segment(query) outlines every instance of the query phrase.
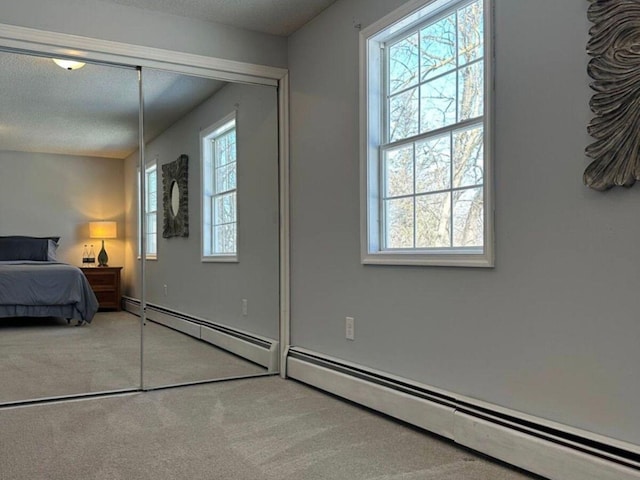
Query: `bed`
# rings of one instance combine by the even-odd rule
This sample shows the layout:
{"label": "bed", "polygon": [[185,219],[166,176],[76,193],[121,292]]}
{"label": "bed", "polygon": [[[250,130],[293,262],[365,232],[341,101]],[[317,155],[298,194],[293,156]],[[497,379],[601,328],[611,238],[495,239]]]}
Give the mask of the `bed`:
{"label": "bed", "polygon": [[0,317],[46,317],[50,316],[78,320],[79,324],[90,323],[99,307],[96,297],[83,273],[78,267],[57,261],[52,253],[57,247],[58,237],[0,237]]}

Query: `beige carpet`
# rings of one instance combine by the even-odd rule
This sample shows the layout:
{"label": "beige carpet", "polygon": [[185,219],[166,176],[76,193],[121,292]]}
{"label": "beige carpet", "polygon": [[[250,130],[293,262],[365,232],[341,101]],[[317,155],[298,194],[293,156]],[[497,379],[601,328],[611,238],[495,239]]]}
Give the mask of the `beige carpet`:
{"label": "beige carpet", "polygon": [[267,369],[205,342],[155,323],[148,321],[144,331],[144,382],[145,388],[213,379],[251,375],[266,374]]}
{"label": "beige carpet", "polygon": [[106,398],[4,409],[0,409],[0,478],[4,480],[108,479],[137,480],[187,479],[256,480],[524,480],[534,478],[459,448],[453,444],[294,382],[274,377],[263,377]]}
{"label": "beige carpet", "polygon": [[[124,389],[137,389],[140,385],[140,329],[139,318],[125,312],[99,312],[90,325],[76,327],[59,318],[26,318],[14,319],[0,318],[0,403],[59,396]],[[145,387],[261,373],[267,372],[263,368],[204,342],[149,321],[145,327]]]}

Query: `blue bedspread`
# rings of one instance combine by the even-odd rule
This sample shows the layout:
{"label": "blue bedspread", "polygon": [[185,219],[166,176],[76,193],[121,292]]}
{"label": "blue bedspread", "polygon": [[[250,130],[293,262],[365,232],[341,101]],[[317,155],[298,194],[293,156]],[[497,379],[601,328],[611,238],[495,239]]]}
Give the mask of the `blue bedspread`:
{"label": "blue bedspread", "polygon": [[82,271],[77,267],[68,264],[53,262],[21,261],[0,261],[0,317],[19,316],[62,316],[88,322],[92,320],[99,307],[96,297]]}

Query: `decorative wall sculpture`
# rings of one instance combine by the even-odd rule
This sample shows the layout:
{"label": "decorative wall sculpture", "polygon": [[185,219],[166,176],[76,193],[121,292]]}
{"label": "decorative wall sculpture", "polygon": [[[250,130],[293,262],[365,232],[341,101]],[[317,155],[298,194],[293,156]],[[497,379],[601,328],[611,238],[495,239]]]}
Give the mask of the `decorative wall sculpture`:
{"label": "decorative wall sculpture", "polygon": [[179,158],[172,162],[162,165],[163,189],[163,238],[168,238],[176,236],[188,237],[189,233],[188,224],[188,156],[183,154]]}
{"label": "decorative wall sculpture", "polygon": [[631,187],[640,177],[640,0],[589,0],[588,18],[593,23],[587,48],[588,54],[592,57],[588,66],[588,74],[594,80],[590,86],[595,92],[590,101],[590,108],[595,115],[588,128],[588,132],[596,140],[586,148],[586,155],[594,160],[585,170],[583,178],[586,185],[597,190],[603,191],[615,186]]}

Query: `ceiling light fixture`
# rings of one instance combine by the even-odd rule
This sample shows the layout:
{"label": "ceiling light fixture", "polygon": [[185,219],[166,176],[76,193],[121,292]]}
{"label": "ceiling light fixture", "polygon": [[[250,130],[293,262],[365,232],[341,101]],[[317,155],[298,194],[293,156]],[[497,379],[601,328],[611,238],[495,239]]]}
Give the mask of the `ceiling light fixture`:
{"label": "ceiling light fixture", "polygon": [[54,57],[53,62],[55,63],[62,68],[66,70],[76,70],[82,68],[85,64],[86,63],[76,61],[60,59],[55,59]]}

